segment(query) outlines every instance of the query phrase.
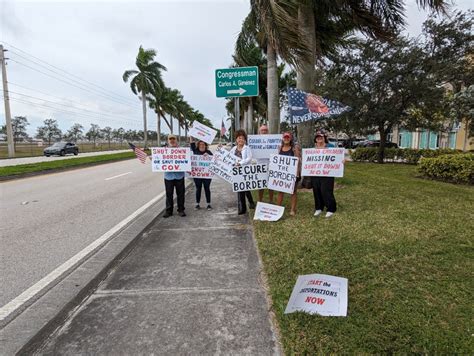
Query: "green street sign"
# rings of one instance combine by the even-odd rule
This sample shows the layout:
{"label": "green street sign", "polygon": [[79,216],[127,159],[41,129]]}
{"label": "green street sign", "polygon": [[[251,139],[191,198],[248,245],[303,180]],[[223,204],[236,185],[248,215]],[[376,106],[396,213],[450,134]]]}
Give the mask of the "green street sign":
{"label": "green street sign", "polygon": [[255,67],[242,67],[234,68],[218,69],[215,71],[216,87],[216,97],[245,97],[258,96],[259,92],[258,79],[258,67],[254,66]]}

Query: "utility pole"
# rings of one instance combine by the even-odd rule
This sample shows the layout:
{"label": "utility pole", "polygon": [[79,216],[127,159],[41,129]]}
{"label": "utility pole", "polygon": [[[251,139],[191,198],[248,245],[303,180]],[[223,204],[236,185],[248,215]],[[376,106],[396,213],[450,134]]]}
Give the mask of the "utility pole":
{"label": "utility pole", "polygon": [[3,45],[0,45],[0,60],[2,68],[3,89],[4,95],[5,114],[6,122],[7,139],[8,149],[8,157],[11,158],[15,157],[13,134],[11,119],[11,115],[9,99],[7,80],[6,67],[6,59],[4,55],[5,49],[4,51]]}

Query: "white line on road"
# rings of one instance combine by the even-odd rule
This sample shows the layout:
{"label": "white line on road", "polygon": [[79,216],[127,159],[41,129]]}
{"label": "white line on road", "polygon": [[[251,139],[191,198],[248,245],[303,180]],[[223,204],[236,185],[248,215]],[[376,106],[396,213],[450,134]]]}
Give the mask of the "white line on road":
{"label": "white line on road", "polygon": [[124,176],[133,173],[131,172],[126,172],[128,173],[124,173],[116,176],[110,177],[105,179],[105,181],[111,180],[116,178]]}
{"label": "white line on road", "polygon": [[59,279],[69,274],[72,270],[109,241],[115,234],[124,228],[138,216],[164,196],[166,192],[163,192],[134,212],[85,248],[46,276],[0,309],[0,322],[5,321],[13,313],[21,308],[24,304],[30,302],[37,294],[44,293],[48,290],[48,287],[55,285],[55,281],[59,282]]}

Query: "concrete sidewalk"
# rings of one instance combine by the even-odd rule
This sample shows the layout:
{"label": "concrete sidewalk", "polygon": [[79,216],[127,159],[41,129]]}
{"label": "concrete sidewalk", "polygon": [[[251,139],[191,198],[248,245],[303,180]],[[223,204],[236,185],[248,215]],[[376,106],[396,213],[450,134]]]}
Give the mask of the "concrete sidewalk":
{"label": "concrete sidewalk", "polygon": [[189,189],[186,197],[187,217],[174,216],[167,219],[160,218],[145,232],[129,255],[115,268],[93,293],[74,310],[63,325],[59,326],[53,334],[35,345],[42,345],[33,351],[46,355],[63,355],[82,354],[95,355],[180,354],[254,354],[264,355],[281,354],[270,319],[265,293],[259,281],[261,269],[253,238],[253,232],[247,216],[238,216],[236,194],[231,191],[230,185],[219,179],[214,179],[211,185],[213,211],[194,210],[194,190]]}

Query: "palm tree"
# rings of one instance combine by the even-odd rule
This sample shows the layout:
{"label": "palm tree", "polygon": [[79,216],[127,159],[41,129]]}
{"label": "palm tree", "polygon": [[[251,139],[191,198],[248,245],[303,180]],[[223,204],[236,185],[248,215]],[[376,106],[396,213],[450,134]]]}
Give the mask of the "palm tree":
{"label": "palm tree", "polygon": [[166,67],[155,61],[156,51],[152,49],[144,50],[142,46],[140,46],[136,60],[136,66],[139,70],[126,70],[123,75],[123,81],[126,82],[133,76],[132,80],[130,82],[131,91],[136,95],[141,94],[144,126],[144,146],[147,147],[147,133],[146,110],[146,95],[152,93],[159,88],[164,88],[164,84],[161,75],[162,70],[166,71]]}

